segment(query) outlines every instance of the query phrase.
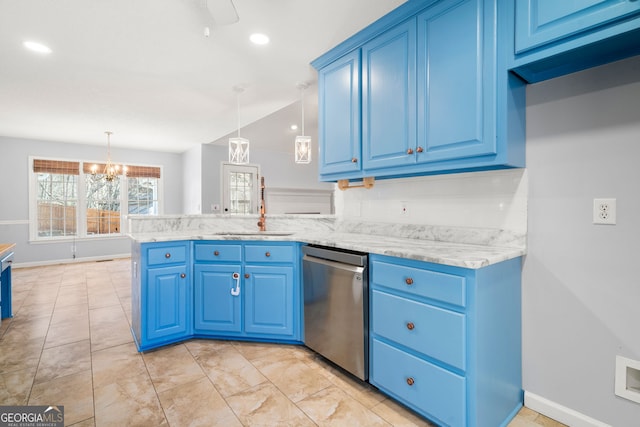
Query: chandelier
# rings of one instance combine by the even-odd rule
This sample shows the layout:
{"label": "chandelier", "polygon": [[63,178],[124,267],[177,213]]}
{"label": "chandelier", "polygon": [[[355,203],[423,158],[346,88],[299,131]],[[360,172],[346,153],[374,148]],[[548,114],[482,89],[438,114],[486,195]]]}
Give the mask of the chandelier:
{"label": "chandelier", "polygon": [[311,162],[311,136],[304,136],[304,92],[309,85],[305,83],[301,83],[297,86],[301,91],[301,98],[302,122],[301,127],[302,135],[296,136],[294,145],[295,157],[295,163],[302,164],[307,164]]}
{"label": "chandelier", "polygon": [[239,102],[240,95],[245,89],[241,86],[236,86],[233,88],[236,93],[237,101],[237,118],[238,122],[237,131],[237,137],[233,137],[229,139],[229,162],[236,164],[249,164],[249,140],[244,138],[240,137],[240,100]]}
{"label": "chandelier", "polygon": [[[120,173],[126,174],[126,167],[122,167],[122,172],[120,170],[120,165],[114,164],[111,159],[110,146],[110,137],[113,133],[109,131],[104,131],[107,136],[107,161],[105,165],[104,164],[104,169],[100,172],[104,177],[107,182],[111,182],[115,180]],[[92,175],[96,175],[98,173],[99,165],[95,164],[91,168]]]}

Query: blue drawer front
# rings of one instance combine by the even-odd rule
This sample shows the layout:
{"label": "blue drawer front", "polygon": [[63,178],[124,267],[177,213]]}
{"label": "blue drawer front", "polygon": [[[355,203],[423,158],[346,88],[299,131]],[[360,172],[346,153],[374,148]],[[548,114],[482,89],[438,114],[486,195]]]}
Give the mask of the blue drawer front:
{"label": "blue drawer front", "polygon": [[242,246],[239,244],[228,245],[216,243],[195,243],[195,261],[221,261],[225,262],[230,261],[242,261]]}
{"label": "blue drawer front", "polygon": [[378,261],[372,261],[372,279],[374,284],[387,287],[416,295],[434,299],[464,307],[466,305],[465,290],[465,278],[460,276],[436,272]]}
{"label": "blue drawer front", "polygon": [[158,247],[151,247],[147,249],[147,259],[148,265],[157,265],[181,263],[186,262],[188,249],[186,243],[177,245]]}
{"label": "blue drawer front", "polygon": [[465,350],[465,315],[374,290],[372,294],[372,329],[374,333],[462,370],[466,369]]}
{"label": "blue drawer front", "polygon": [[402,401],[428,416],[434,417],[442,423],[451,426],[466,426],[466,382],[465,378],[406,353],[394,347],[373,339],[372,348],[371,382],[395,395]]}
{"label": "blue drawer front", "polygon": [[290,245],[283,246],[277,245],[253,245],[247,244],[245,247],[245,262],[294,262],[294,248]]}

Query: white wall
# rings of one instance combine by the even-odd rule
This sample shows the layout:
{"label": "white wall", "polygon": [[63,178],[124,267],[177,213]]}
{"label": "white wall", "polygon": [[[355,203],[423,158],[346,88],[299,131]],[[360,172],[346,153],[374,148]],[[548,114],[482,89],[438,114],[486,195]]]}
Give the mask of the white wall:
{"label": "white wall", "polygon": [[[69,242],[59,243],[29,243],[29,156],[96,161],[106,159],[106,146],[75,144],[5,137],[0,136],[0,213],[0,242],[16,243],[15,256],[16,264],[46,263],[60,261],[68,261],[73,260]],[[176,214],[182,212],[182,154],[153,152],[112,147],[112,157],[115,162],[122,161],[143,165],[154,165],[163,166],[163,176],[164,214]],[[130,253],[130,241],[128,237],[119,238],[89,239],[76,241],[76,255],[79,259],[86,258],[102,258]]]}
{"label": "white wall", "polygon": [[183,181],[184,185],[183,194],[183,213],[188,214],[202,214],[202,145],[196,145],[195,147],[183,153],[182,157],[183,161]]}
{"label": "white wall", "polygon": [[[614,372],[615,354],[640,361],[640,283],[637,270],[639,256],[640,214],[640,57],[623,61],[530,86],[527,91],[527,166],[529,174],[529,245],[523,273],[523,347],[524,389],[612,426],[637,426],[640,422],[640,405],[614,396]],[[592,225],[592,199],[617,198],[617,226]]]}

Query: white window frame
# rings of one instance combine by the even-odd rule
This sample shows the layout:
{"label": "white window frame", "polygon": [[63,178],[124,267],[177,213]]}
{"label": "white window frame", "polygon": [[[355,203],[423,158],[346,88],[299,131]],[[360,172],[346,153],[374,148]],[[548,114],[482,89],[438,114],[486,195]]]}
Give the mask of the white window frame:
{"label": "white window frame", "polygon": [[[58,158],[39,156],[29,156],[29,176],[28,180],[29,190],[29,243],[43,243],[61,241],[95,240],[121,238],[125,236],[128,231],[128,181],[125,176],[121,183],[120,200],[120,233],[87,235],[86,212],[87,205],[86,192],[86,182],[83,163],[101,163],[101,161],[92,161],[64,158]],[[51,237],[38,237],[37,206],[37,181],[33,166],[35,159],[59,161],[70,161],[79,162],[78,189],[78,208],[76,213],[77,229],[77,235],[73,236]],[[153,165],[135,164],[140,166],[160,167],[160,178],[158,178],[158,215],[162,215],[164,211],[164,172],[162,166]]]}
{"label": "white window frame", "polygon": [[245,164],[241,165],[222,161],[220,170],[221,172],[221,178],[220,180],[223,210],[223,213],[228,213],[235,215],[245,215],[247,214],[233,213],[229,212],[230,204],[229,174],[232,172],[255,173],[255,180],[252,193],[252,198],[255,202],[255,206],[251,206],[251,214],[258,214],[260,209],[259,196],[259,185],[261,173],[259,164]]}

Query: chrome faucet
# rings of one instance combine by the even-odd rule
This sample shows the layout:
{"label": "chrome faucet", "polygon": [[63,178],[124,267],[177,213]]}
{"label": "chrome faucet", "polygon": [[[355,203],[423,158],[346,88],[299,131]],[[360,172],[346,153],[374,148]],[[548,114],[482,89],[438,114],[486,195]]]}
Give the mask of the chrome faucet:
{"label": "chrome faucet", "polygon": [[261,177],[261,194],[260,215],[260,219],[258,223],[257,224],[259,228],[260,231],[266,231],[266,219],[265,215],[266,211],[264,194],[265,186],[265,182],[264,177]]}

